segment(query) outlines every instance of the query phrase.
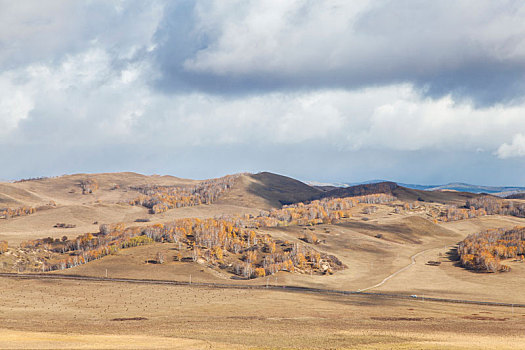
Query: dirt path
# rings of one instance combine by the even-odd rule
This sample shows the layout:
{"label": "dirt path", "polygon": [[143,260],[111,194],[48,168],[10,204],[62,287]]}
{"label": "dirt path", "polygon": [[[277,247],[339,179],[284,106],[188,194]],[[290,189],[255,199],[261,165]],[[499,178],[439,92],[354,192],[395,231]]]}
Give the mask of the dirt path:
{"label": "dirt path", "polygon": [[[247,285],[198,282],[160,280],[117,278],[109,278],[86,276],[71,275],[51,274],[28,274],[6,273],[0,273],[0,278],[54,280],[71,280],[93,282],[120,283],[185,286],[200,288],[241,289],[252,289],[275,290],[296,293],[309,293],[333,295],[333,294],[349,296],[405,300],[411,300],[415,301],[420,300],[444,303],[466,304],[525,308],[525,304],[488,301],[482,301],[444,298],[411,296],[404,294],[352,291],[314,288],[288,285]],[[413,263],[405,267],[405,269],[415,264],[415,257],[425,252],[437,248],[432,248],[419,252],[411,257]],[[396,272],[402,272],[402,269]]]}
{"label": "dirt path", "polygon": [[381,286],[387,282],[389,280],[416,264],[416,257],[427,252],[435,249],[439,249],[441,247],[433,247],[435,248],[430,248],[419,252],[415,254],[410,257],[411,261],[411,263],[404,267],[398,270],[385,278],[380,282],[372,286],[365,288],[357,290],[357,292],[361,292],[376,288]]}

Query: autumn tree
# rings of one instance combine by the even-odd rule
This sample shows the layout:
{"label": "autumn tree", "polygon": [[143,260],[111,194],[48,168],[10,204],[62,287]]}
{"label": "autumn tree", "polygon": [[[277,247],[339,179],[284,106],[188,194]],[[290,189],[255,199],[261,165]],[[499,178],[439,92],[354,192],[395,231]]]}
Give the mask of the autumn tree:
{"label": "autumn tree", "polygon": [[80,181],[80,186],[82,190],[82,194],[90,194],[94,192],[99,188],[98,183],[95,179],[84,179]]}
{"label": "autumn tree", "polygon": [[2,254],[6,252],[8,248],[8,242],[6,241],[0,241],[0,254]]}
{"label": "autumn tree", "polygon": [[266,275],[265,269],[263,268],[256,268],[254,272],[254,274],[256,278],[259,277],[265,277]]}

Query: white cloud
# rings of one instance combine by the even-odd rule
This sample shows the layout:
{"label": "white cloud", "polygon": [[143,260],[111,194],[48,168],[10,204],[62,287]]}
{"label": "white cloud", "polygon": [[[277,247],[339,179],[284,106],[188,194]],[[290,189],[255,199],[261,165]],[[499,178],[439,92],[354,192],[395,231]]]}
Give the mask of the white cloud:
{"label": "white cloud", "polygon": [[[419,77],[468,66],[479,59],[484,62],[511,63],[520,72],[525,56],[525,25],[521,19],[524,9],[518,3],[512,11],[485,1],[476,2],[477,11],[447,10],[446,6],[472,7],[473,3],[458,2],[436,3],[415,6],[411,15],[409,2],[333,1],[328,2],[278,1],[237,1],[197,2],[195,22],[188,26],[170,27],[168,18],[163,18],[163,2],[93,2],[51,1],[45,5],[26,6],[0,1],[0,46],[6,49],[0,52],[0,143],[5,150],[15,145],[54,145],[59,140],[62,147],[88,153],[93,147],[136,146],[157,153],[167,149],[211,153],[219,147],[245,149],[254,146],[267,159],[276,155],[265,153],[267,149],[322,149],[336,163],[342,160],[336,155],[359,150],[383,153],[420,151],[431,156],[434,152],[464,152],[482,157],[505,158],[525,155],[525,103],[496,104],[480,109],[467,102],[460,104],[451,92],[428,98],[422,96]],[[176,39],[163,59],[185,71],[164,76],[184,87],[170,91],[150,84],[153,79],[166,72],[158,67],[159,52],[165,44],[156,30],[161,26]],[[200,39],[197,51],[186,47],[193,35]],[[485,86],[490,90],[499,91],[489,81]],[[179,13],[179,19],[191,18],[188,13]],[[191,79],[197,88],[184,88]],[[237,89],[227,90],[239,82]]]}
{"label": "white cloud", "polygon": [[445,69],[454,69],[470,63],[478,63],[481,56],[499,63],[507,60],[517,63],[522,62],[525,57],[525,24],[522,20],[525,10],[524,6],[517,3],[506,7],[490,1],[445,1],[425,3],[410,1],[322,1],[316,2],[292,1],[247,1],[241,0],[200,4],[197,8],[196,30],[214,39],[210,44],[185,61],[185,67],[190,70],[225,75],[230,74],[235,75],[263,73],[303,77],[310,75],[317,77],[335,72],[357,79],[363,79],[363,75],[373,75],[377,80],[404,72],[414,76],[422,73],[433,74]]}
{"label": "white cloud", "polygon": [[75,144],[86,144],[90,143],[124,141],[128,139],[133,125],[142,114],[151,94],[145,82],[150,74],[150,68],[146,62],[123,64],[119,70],[115,69],[111,55],[101,48],[95,47],[74,55],[67,55],[56,66],[39,63],[0,73],[0,125],[3,126],[0,141],[23,143],[48,143],[59,139],[64,146]]}
{"label": "white cloud", "polygon": [[511,144],[505,143],[501,145],[498,149],[496,153],[498,157],[504,159],[514,157],[525,157],[525,135],[520,133],[515,135]]}
{"label": "white cloud", "polygon": [[525,133],[522,117],[525,112],[525,105],[510,107],[498,106],[480,110],[468,105],[457,105],[448,97],[436,100],[424,99],[409,85],[395,85],[354,91],[327,90],[299,93],[272,93],[249,97],[225,98],[203,94],[194,94],[171,97],[152,97],[151,102],[137,126],[144,135],[158,135],[160,140],[183,147],[193,145],[206,146],[226,144],[279,144],[286,145],[306,143],[326,145],[335,149],[360,150],[371,150],[477,152],[481,149],[492,151],[518,131]]}
{"label": "white cloud", "polygon": [[18,127],[19,122],[28,117],[30,111],[34,108],[34,104],[31,98],[13,84],[9,75],[10,74],[0,74],[0,136],[5,136]]}
{"label": "white cloud", "polygon": [[224,97],[201,93],[167,95],[156,93],[147,82],[153,71],[147,60],[122,65],[117,71],[108,52],[98,46],[74,55],[67,55],[57,66],[38,64],[0,74],[0,89],[4,92],[4,113],[0,117],[5,125],[4,142],[15,139],[19,142],[48,142],[59,139],[66,145],[79,145],[140,142],[145,145],[184,148],[199,146],[258,144],[262,145],[290,145],[308,143],[328,146],[340,150],[461,151],[476,152],[480,149],[493,151],[517,132],[525,133],[522,117],[525,112],[525,105],[509,107],[500,105],[485,109],[476,109],[467,104],[455,104],[449,96],[439,99],[422,98],[410,84],[394,85],[350,91],[339,89],[331,89],[302,92],[277,92],[248,96]]}
{"label": "white cloud", "polygon": [[141,48],[147,48],[154,45],[153,36],[162,17],[164,4],[164,0],[138,1],[132,0],[125,2],[118,0],[67,1],[69,0],[26,1],[20,2],[5,0],[0,0],[0,67],[14,68],[37,62],[50,62],[61,59],[64,55],[74,55],[85,50],[86,46],[99,45],[109,49],[120,58],[130,58]]}

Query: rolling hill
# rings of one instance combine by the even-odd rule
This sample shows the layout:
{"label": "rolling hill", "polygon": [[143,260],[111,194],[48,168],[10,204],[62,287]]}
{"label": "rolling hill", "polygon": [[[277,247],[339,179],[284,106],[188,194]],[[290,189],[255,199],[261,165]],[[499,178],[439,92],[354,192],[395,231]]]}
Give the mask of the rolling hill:
{"label": "rolling hill", "polygon": [[[445,190],[427,191],[408,188],[392,182],[371,183],[343,188],[332,186],[318,188],[285,176],[265,172],[256,174],[239,174],[211,180],[190,180],[167,176],[149,176],[132,173],[98,174],[81,174],[11,183],[0,183],[0,208],[26,206],[37,208],[36,212],[0,219],[0,241],[8,241],[8,248],[0,242],[0,271],[13,273],[0,279],[5,296],[0,306],[0,321],[25,330],[38,330],[75,332],[89,327],[90,332],[127,332],[150,327],[151,332],[181,330],[181,337],[201,335],[203,327],[229,340],[232,329],[248,327],[238,334],[239,340],[263,326],[283,330],[283,339],[301,323],[306,332],[284,345],[293,347],[311,333],[311,326],[329,322],[328,329],[341,326],[341,331],[319,341],[319,349],[325,347],[364,319],[366,328],[384,328],[391,338],[392,328],[400,331],[432,329],[446,325],[453,331],[460,327],[471,331],[474,325],[481,335],[496,325],[506,338],[510,327],[522,335],[524,315],[513,306],[525,303],[519,286],[525,275],[525,265],[517,259],[507,262],[512,270],[503,274],[473,273],[459,266],[455,259],[456,245],[471,233],[524,225],[525,219],[502,215],[462,216],[448,222],[437,214],[450,209],[441,203],[462,205],[477,194]],[[425,301],[430,298],[513,303],[512,309],[492,306],[455,305]],[[340,295],[295,292],[312,289],[345,291]],[[263,327],[259,347],[266,346],[269,329]],[[378,291],[382,295],[398,295],[397,299],[374,296]],[[109,253],[107,242],[120,245]],[[59,279],[64,275],[74,275],[78,280]],[[165,205],[162,210],[154,211],[155,205]],[[130,283],[111,279],[132,279]],[[37,280],[44,275],[49,281]]]}
{"label": "rolling hill", "polygon": [[[396,184],[404,188],[427,191],[452,191],[473,193],[480,194],[485,193],[503,197],[509,195],[517,194],[525,192],[525,187],[515,186],[492,186],[476,185],[465,183],[456,182],[439,185],[425,185],[396,182]],[[322,183],[311,181],[306,183],[324,191],[337,189],[338,188],[343,188],[354,187],[364,185],[372,185],[380,183],[392,182],[394,181],[382,180],[371,180],[367,181],[354,183]]]}
{"label": "rolling hill", "polygon": [[392,182],[381,182],[377,183],[373,183],[340,188],[330,189],[320,193],[317,198],[340,197],[347,197],[364,195],[381,193],[390,194],[403,201],[410,201],[433,202],[445,204],[460,205],[464,205],[466,200],[478,196],[475,194],[466,192],[446,191],[429,191],[413,189],[404,187]]}
{"label": "rolling hill", "polygon": [[[25,206],[37,207],[46,205],[50,202],[55,202],[59,207],[70,206],[92,206],[96,204],[115,205],[133,200],[140,194],[138,189],[154,186],[187,188],[196,186],[206,181],[183,179],[171,176],[162,176],[156,175],[148,176],[130,172],[126,173],[80,174],[7,183],[0,183],[0,208],[5,207],[11,208]],[[435,203],[462,205],[477,194],[466,192],[438,190],[432,191],[409,188],[392,182],[376,182],[346,187],[324,186],[311,186],[290,177],[266,172],[254,174],[238,174],[233,186],[219,197],[216,205],[228,205],[247,208],[279,208],[284,205],[324,198],[340,198],[381,193],[390,194],[404,201],[437,202]],[[97,183],[98,190],[89,195],[82,194],[82,181],[93,180]]]}

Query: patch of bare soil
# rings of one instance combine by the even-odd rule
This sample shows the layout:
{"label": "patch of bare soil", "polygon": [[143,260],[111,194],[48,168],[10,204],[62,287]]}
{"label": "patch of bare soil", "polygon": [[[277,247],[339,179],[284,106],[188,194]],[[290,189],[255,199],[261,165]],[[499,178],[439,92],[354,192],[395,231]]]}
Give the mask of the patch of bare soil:
{"label": "patch of bare soil", "polygon": [[148,320],[148,318],[144,317],[127,317],[123,318],[114,318],[110,320],[112,321],[139,321]]}
{"label": "patch of bare soil", "polygon": [[470,320],[489,321],[506,321],[510,319],[505,317],[503,318],[499,318],[486,316],[472,315],[465,315],[467,316],[463,316],[462,318]]}
{"label": "patch of bare soil", "polygon": [[431,317],[371,317],[372,320],[383,321],[422,321],[433,320],[433,318]]}

